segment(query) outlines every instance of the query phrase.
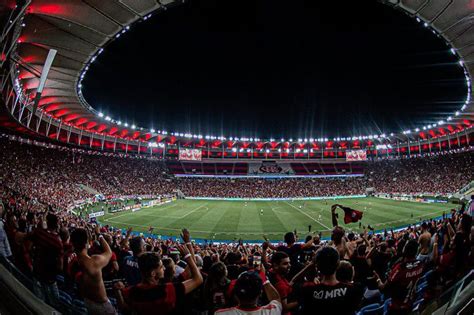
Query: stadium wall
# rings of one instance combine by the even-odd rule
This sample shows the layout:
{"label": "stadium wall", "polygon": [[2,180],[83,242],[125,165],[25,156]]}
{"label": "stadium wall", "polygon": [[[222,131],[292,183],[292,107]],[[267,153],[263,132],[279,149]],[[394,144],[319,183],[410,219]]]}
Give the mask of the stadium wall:
{"label": "stadium wall", "polygon": [[230,201],[293,201],[316,200],[321,200],[330,199],[334,200],[338,199],[355,198],[361,198],[368,197],[365,195],[349,195],[345,196],[341,196],[323,197],[316,197],[294,198],[230,198],[208,197],[185,197],[185,199],[196,200],[209,200]]}

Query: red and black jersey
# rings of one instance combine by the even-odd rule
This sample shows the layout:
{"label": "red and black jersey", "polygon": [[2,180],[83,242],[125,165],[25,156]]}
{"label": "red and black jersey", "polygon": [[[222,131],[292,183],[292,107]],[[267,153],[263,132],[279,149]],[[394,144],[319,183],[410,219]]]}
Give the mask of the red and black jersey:
{"label": "red and black jersey", "polygon": [[413,260],[409,261],[405,261],[395,264],[388,277],[388,280],[386,288],[386,292],[392,299],[390,309],[395,310],[411,310],[415,297],[417,283],[423,272],[423,263],[418,260]]}
{"label": "red and black jersey", "polygon": [[153,285],[148,285],[140,283],[134,286],[126,288],[122,290],[123,296],[125,301],[131,310],[137,315],[144,314],[156,314],[161,315],[170,314],[174,312],[180,302],[183,301],[185,294],[185,289],[183,283],[169,283]]}

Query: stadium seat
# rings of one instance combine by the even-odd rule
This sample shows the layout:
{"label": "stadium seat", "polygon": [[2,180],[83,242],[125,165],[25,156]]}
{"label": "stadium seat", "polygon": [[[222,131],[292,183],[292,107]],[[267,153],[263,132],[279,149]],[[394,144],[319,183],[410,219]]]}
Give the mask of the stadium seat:
{"label": "stadium seat", "polygon": [[361,308],[357,314],[360,315],[370,315],[383,314],[384,309],[384,305],[378,304],[379,303],[374,303]]}
{"label": "stadium seat", "polygon": [[78,299],[74,299],[72,303],[73,314],[76,315],[86,315],[88,314],[87,309],[83,301]]}
{"label": "stadium seat", "polygon": [[383,307],[384,307],[383,310],[385,315],[387,313],[389,308],[391,304],[392,299],[391,298],[387,298],[389,299],[385,300]]}

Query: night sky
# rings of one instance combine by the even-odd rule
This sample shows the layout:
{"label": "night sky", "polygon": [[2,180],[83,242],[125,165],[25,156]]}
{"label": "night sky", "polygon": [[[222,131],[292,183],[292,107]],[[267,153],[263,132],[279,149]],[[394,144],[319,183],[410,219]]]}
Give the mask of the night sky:
{"label": "night sky", "polygon": [[133,26],[130,31],[110,44],[91,67],[83,83],[83,95],[93,107],[116,119],[142,127],[178,132],[220,136],[292,138],[340,137],[397,132],[444,119],[460,108],[466,97],[466,87],[462,70],[444,42],[416,20],[375,1],[190,0]]}

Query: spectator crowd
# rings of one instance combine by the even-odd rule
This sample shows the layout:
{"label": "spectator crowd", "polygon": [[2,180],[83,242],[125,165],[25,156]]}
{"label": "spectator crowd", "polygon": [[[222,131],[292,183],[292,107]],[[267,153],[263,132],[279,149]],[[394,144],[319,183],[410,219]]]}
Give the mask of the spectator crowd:
{"label": "spectator crowd", "polygon": [[180,191],[186,196],[196,197],[245,198],[287,198],[333,196],[338,195],[364,195],[369,187],[378,193],[397,194],[450,194],[457,191],[474,179],[474,161],[472,152],[406,159],[367,161],[363,177],[293,178],[270,179],[266,178],[193,178],[173,177],[168,173],[165,162],[146,158],[126,158],[85,153],[63,147],[53,148],[23,144],[0,137],[0,162],[1,182],[6,186],[22,194],[27,194],[35,201],[57,207],[65,207],[74,201],[100,194],[107,196],[151,195],[170,194]]}
{"label": "spectator crowd", "polygon": [[388,161],[369,163],[365,177],[340,180],[329,179],[307,180],[267,180],[170,179],[163,163],[144,159],[127,159],[75,153],[71,151],[24,145],[2,139],[0,169],[2,175],[0,187],[0,258],[8,261],[32,282],[31,287],[37,296],[65,314],[300,314],[353,314],[367,306],[385,308],[389,314],[409,314],[413,308],[429,309],[439,296],[474,268],[474,231],[471,217],[463,206],[440,219],[431,219],[398,231],[350,233],[335,219],[330,240],[324,241],[316,234],[305,235],[302,242],[294,232],[286,233],[279,244],[264,241],[260,244],[246,244],[240,240],[229,244],[212,243],[196,244],[192,242],[190,232],[184,228],[180,238],[163,240],[134,234],[132,229],[125,231],[89,222],[64,210],[68,203],[92,194],[92,190],[108,195],[149,193],[164,194],[178,189],[189,195],[220,196],[290,196],[349,194],[363,193],[368,184],[383,192],[451,192],[473,179],[472,154],[449,155],[426,160]]}

